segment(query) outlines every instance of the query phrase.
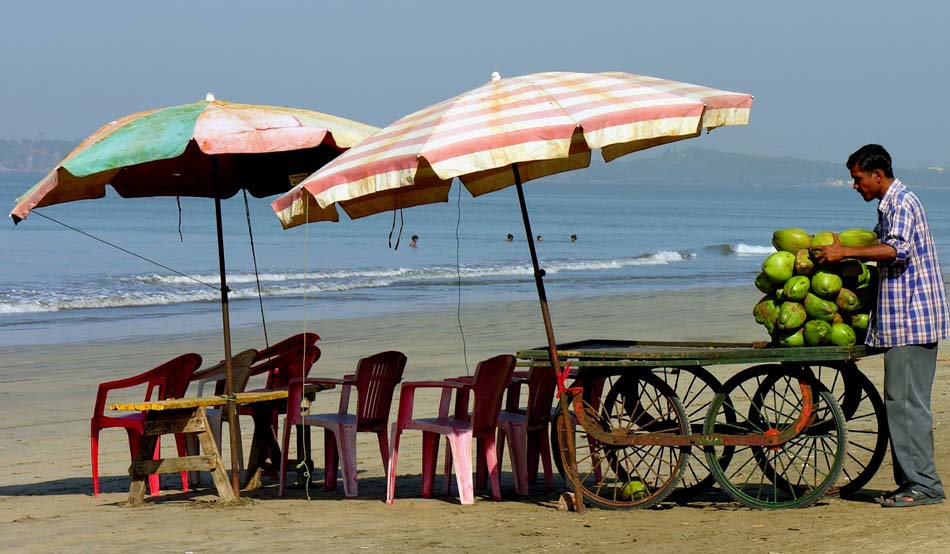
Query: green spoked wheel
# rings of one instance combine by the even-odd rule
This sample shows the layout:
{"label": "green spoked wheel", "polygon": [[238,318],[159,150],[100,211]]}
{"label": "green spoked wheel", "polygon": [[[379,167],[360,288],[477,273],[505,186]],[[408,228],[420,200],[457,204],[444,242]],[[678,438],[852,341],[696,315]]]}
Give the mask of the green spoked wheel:
{"label": "green spoked wheel", "polygon": [[839,478],[829,492],[838,492],[844,497],[850,497],[868,483],[878,470],[886,455],[888,443],[888,427],[883,399],[872,381],[859,369],[853,360],[807,365],[815,377],[835,398],[846,420],[847,438],[846,456]]}
{"label": "green spoked wheel", "polygon": [[[577,468],[577,476],[566,475],[569,485],[579,487],[586,502],[598,507],[610,509],[643,508],[654,506],[672,493],[689,459],[689,446],[666,446],[658,444],[623,445],[624,438],[645,434],[662,434],[689,435],[689,425],[684,410],[672,388],[651,372],[626,371],[620,374],[588,371],[586,375],[579,375],[577,382],[582,386],[581,401],[584,418],[558,411],[552,424],[559,444],[569,444],[572,438],[575,447],[572,460],[560,459],[559,469],[563,472],[566,462],[573,462]],[[610,442],[599,440],[592,433],[596,430],[611,436]],[[562,423],[566,416],[569,437],[563,435]],[[578,421],[585,421],[597,429],[585,429]],[[558,448],[558,456],[571,456]],[[571,413],[576,406],[572,398]]]}
{"label": "green spoked wheel", "polygon": [[[793,428],[804,408],[804,400],[800,380],[805,379],[812,394],[815,416],[808,426],[784,443],[770,446],[736,445],[728,465],[719,464],[723,446],[706,446],[707,464],[720,486],[737,501],[751,508],[799,508],[809,506],[821,498],[835,483],[845,458],[847,435],[844,416],[832,394],[814,383],[801,367],[769,364],[748,368],[726,381],[710,408],[704,428],[704,434],[748,435],[752,438],[777,435]],[[735,418],[734,424],[728,421],[730,415]]]}
{"label": "green spoked wheel", "polygon": [[[652,372],[664,380],[676,393],[684,409],[692,434],[702,434],[706,416],[716,395],[721,389],[722,383],[706,369],[700,366],[684,366],[682,367],[663,367],[653,368]],[[695,447],[681,477],[679,485],[668,498],[679,503],[684,503],[706,491],[715,483],[715,477],[710,473],[702,447]],[[721,450],[719,463],[721,467],[727,467],[734,451],[734,447],[726,447]],[[731,413],[726,413],[727,423],[734,423],[735,419]]]}

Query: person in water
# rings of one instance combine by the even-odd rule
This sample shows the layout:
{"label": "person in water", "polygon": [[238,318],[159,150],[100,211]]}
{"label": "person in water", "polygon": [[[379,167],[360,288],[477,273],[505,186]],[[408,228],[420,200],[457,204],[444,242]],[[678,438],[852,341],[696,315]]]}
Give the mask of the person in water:
{"label": "person in water", "polygon": [[417,242],[419,238],[418,235],[412,235],[411,240],[409,244],[410,247],[415,248],[417,247]]}

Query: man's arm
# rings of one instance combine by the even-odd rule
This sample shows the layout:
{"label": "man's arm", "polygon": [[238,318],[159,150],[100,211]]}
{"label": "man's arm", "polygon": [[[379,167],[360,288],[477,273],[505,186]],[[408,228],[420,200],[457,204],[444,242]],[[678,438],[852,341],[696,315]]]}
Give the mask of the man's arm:
{"label": "man's arm", "polygon": [[863,247],[847,247],[841,244],[839,237],[834,233],[834,244],[814,247],[809,251],[819,264],[835,263],[845,258],[855,258],[866,261],[888,262],[897,258],[897,251],[890,244],[880,243]]}

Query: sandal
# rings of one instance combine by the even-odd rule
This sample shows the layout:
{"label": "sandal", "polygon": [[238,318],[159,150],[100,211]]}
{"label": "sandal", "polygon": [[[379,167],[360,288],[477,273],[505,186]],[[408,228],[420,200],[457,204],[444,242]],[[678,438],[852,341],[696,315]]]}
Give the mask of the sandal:
{"label": "sandal", "polygon": [[937,496],[931,496],[911,488],[907,488],[896,492],[879,502],[882,507],[910,507],[924,505],[938,504],[943,502],[945,498]]}

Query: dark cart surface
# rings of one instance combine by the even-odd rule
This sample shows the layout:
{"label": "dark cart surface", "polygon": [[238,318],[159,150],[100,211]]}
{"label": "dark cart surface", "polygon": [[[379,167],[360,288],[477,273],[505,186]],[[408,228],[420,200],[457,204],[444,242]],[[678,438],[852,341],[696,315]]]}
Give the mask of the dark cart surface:
{"label": "dark cart surface", "polygon": [[[865,345],[781,348],[772,346],[766,342],[739,343],[648,341],[602,339],[588,339],[580,341],[559,344],[557,348],[560,359],[570,363],[572,367],[616,366],[652,367],[660,363],[668,363],[680,366],[701,365],[855,360],[873,354]],[[549,365],[549,352],[547,346],[519,351],[517,355],[524,365]]]}
{"label": "dark cart surface", "polygon": [[[879,467],[887,448],[886,420],[880,395],[871,381],[859,370],[855,361],[876,353],[865,346],[776,347],[768,343],[685,342],[590,339],[557,345],[557,353],[563,367],[558,384],[564,398],[555,413],[551,436],[559,471],[586,501],[604,508],[650,507],[668,497],[683,503],[718,483],[725,492],[745,505],[758,508],[807,507],[829,491],[849,495],[868,482]],[[519,350],[519,366],[550,367],[548,347]],[[737,365],[736,373],[722,383],[705,366]],[[567,387],[568,370],[573,382]]]}

